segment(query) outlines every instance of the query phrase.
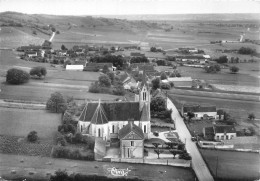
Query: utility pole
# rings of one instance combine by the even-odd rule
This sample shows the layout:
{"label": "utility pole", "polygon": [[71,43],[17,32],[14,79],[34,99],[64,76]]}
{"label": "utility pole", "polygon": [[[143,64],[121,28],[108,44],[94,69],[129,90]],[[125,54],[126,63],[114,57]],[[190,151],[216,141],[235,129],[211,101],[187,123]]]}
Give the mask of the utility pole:
{"label": "utility pole", "polygon": [[216,179],[218,176],[217,177],[218,172],[218,155],[216,158]]}

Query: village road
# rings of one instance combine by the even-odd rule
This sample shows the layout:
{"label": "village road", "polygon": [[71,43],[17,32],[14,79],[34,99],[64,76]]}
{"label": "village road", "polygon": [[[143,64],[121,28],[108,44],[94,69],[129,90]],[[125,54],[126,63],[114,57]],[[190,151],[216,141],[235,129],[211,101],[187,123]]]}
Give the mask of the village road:
{"label": "village road", "polygon": [[167,98],[167,105],[168,109],[172,109],[172,118],[175,122],[175,126],[181,140],[186,144],[186,148],[192,157],[192,166],[197,176],[200,181],[214,181],[214,180],[211,174],[202,157],[195,143],[191,141],[191,135],[186,126],[183,120],[174,104],[173,104],[169,98]]}

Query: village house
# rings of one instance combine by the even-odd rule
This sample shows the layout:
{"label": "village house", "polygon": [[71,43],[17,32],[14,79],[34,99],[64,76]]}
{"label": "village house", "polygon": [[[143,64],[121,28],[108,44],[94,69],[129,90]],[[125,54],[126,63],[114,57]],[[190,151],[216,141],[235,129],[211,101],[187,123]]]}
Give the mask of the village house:
{"label": "village house", "polygon": [[174,85],[174,87],[187,87],[191,88],[192,86],[192,78],[190,77],[168,77],[167,80],[162,80],[167,83],[168,82],[172,82]]}
{"label": "village house", "polygon": [[[138,134],[138,141],[144,137],[144,139],[148,139],[151,132],[150,115],[150,89],[146,81],[145,74],[143,77],[142,83],[139,89],[139,94],[135,96],[135,101],[107,102],[90,102],[86,104],[79,118],[78,125],[78,130],[83,134],[90,135],[95,137],[100,138],[106,141],[110,141],[112,139],[120,139],[120,142],[125,142],[124,140],[125,136],[128,136],[129,130],[131,127],[131,130],[134,129],[136,134]],[[131,125],[129,129],[123,129],[129,123],[130,119],[136,126]],[[136,147],[140,144],[134,144],[134,147]],[[142,129],[143,136],[140,133]],[[140,130],[135,127],[139,127]],[[131,140],[135,142],[135,139]]]}
{"label": "village house", "polygon": [[129,90],[132,88],[136,88],[134,89],[138,88],[138,82],[136,82],[136,81],[132,76],[127,73],[126,73],[122,75],[121,74],[120,79],[123,84],[124,89]]}
{"label": "village house", "polygon": [[27,56],[30,58],[34,58],[38,56],[37,51],[26,51],[25,54]]}
{"label": "village house", "polygon": [[216,119],[217,117],[217,111],[216,106],[209,106],[193,105],[183,105],[181,111],[182,115],[187,116],[187,113],[190,112],[194,113],[195,116],[194,119],[201,119],[209,117],[212,118]]}
{"label": "village house", "polygon": [[234,126],[232,125],[215,125],[212,127],[207,127],[203,128],[203,134],[205,138],[213,137],[215,141],[224,140],[229,140],[236,137],[236,130]]}

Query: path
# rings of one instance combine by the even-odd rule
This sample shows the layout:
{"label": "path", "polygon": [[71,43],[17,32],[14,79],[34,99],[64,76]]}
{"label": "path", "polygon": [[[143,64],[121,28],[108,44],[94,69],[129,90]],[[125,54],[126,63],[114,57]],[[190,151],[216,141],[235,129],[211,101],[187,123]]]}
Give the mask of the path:
{"label": "path", "polygon": [[57,32],[53,32],[53,33],[50,39],[49,40],[51,43],[53,39],[56,33]]}
{"label": "path", "polygon": [[192,166],[197,176],[200,181],[214,181],[214,180],[201,155],[195,143],[191,141],[191,137],[190,133],[187,128],[183,120],[174,104],[171,102],[169,98],[167,98],[167,107],[168,109],[172,109],[172,118],[175,122],[176,129],[178,133],[181,140],[186,143],[186,148],[192,157]]}

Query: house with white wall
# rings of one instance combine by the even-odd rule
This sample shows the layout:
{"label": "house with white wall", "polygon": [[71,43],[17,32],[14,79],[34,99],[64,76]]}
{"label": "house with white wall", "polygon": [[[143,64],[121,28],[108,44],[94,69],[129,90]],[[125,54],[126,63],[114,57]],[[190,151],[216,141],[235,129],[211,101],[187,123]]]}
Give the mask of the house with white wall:
{"label": "house with white wall", "polygon": [[237,137],[236,130],[234,126],[232,125],[215,125],[212,127],[207,127],[203,128],[203,133],[205,138],[213,137],[215,141],[225,140],[229,140],[234,138]]}

